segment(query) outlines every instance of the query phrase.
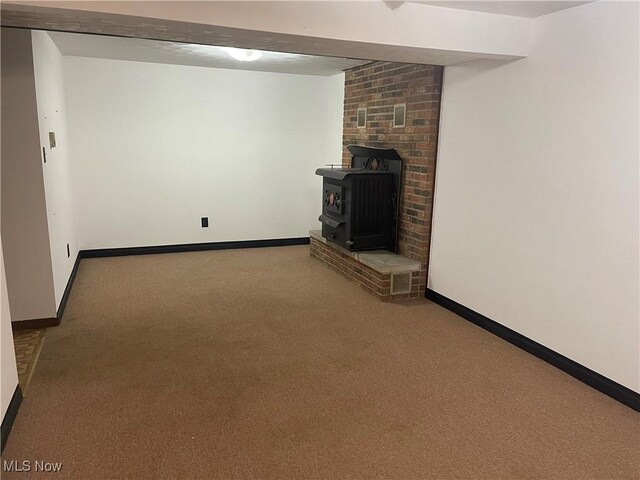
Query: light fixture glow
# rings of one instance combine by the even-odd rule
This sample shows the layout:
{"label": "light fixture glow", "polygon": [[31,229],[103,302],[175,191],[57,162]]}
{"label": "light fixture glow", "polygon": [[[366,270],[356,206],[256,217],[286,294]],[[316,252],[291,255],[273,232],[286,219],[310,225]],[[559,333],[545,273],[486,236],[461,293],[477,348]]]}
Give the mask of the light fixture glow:
{"label": "light fixture glow", "polygon": [[254,61],[262,57],[262,52],[255,50],[248,50],[230,47],[225,47],[225,51],[233,58],[239,61],[249,62]]}

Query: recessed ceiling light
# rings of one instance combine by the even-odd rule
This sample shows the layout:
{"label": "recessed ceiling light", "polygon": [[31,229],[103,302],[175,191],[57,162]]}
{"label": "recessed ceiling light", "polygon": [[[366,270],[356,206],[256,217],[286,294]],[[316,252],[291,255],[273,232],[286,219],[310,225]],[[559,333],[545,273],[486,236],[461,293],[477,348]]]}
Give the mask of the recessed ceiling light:
{"label": "recessed ceiling light", "polygon": [[262,57],[262,52],[255,50],[249,50],[230,47],[225,47],[225,51],[233,58],[239,61],[243,61],[248,62],[254,61]]}

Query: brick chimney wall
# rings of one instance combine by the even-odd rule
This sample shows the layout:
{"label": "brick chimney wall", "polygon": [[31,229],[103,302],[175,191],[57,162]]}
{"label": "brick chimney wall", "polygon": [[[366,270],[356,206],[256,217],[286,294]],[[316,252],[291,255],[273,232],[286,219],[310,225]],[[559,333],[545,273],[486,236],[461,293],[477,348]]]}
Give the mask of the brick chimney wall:
{"label": "brick chimney wall", "polygon": [[[438,66],[384,62],[375,62],[345,71],[345,88],[343,134],[343,164],[350,164],[350,154],[344,147],[353,144],[382,148],[395,148],[404,159],[404,170],[402,179],[399,228],[399,254],[421,262],[418,296],[424,296],[429,258],[433,198],[443,67]],[[405,127],[393,127],[393,108],[399,104],[406,104],[406,116]],[[366,128],[357,128],[357,112],[359,108],[367,108]]]}

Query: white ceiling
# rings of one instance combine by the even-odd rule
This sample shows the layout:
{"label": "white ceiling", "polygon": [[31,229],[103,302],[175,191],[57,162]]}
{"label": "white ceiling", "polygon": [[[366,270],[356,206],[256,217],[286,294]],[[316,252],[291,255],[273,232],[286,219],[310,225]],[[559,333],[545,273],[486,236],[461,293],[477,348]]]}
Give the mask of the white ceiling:
{"label": "white ceiling", "polygon": [[435,6],[467,10],[489,13],[532,18],[540,16],[592,2],[595,0],[581,1],[563,1],[543,0],[529,1],[525,0],[519,1],[496,1],[474,0],[461,1],[455,0],[436,1],[424,0],[406,0],[412,3],[418,3]]}
{"label": "white ceiling", "polygon": [[360,60],[262,51],[263,56],[254,62],[244,62],[232,59],[222,47],[120,37],[57,32],[47,32],[63,55],[113,59],[218,68],[327,76],[339,73],[343,70],[367,63],[369,60]]}

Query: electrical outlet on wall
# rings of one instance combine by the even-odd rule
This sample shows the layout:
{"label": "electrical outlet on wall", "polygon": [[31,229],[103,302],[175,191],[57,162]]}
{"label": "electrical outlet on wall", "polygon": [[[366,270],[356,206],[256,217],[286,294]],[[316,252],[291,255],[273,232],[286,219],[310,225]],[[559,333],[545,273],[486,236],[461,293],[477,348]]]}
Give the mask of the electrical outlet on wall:
{"label": "electrical outlet on wall", "polygon": [[201,217],[201,224],[202,228],[208,228],[209,224],[208,221],[208,217]]}

